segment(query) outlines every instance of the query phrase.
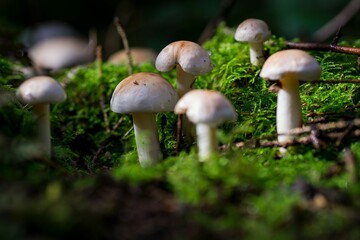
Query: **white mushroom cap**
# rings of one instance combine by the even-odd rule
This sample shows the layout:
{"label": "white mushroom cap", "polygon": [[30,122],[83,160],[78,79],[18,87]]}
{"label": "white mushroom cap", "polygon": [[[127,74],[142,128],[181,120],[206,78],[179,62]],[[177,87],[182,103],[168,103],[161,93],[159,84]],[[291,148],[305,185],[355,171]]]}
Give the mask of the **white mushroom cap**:
{"label": "white mushroom cap", "polygon": [[111,110],[118,113],[150,112],[162,112],[173,111],[175,105],[178,99],[178,96],[171,84],[159,75],[154,73],[143,72],[131,75],[120,82],[115,89],[112,96],[110,104]]}
{"label": "white mushroom cap", "polygon": [[237,41],[250,42],[264,42],[270,38],[271,36],[271,31],[270,31],[268,26],[264,21],[257,19],[252,19],[252,18],[244,21],[238,26],[236,31],[235,34],[235,38]]}
{"label": "white mushroom cap", "polygon": [[[145,62],[155,63],[156,57],[157,57],[157,53],[153,50],[148,48],[135,47],[130,49],[134,64],[139,64]],[[116,52],[109,57],[108,62],[115,64],[126,63],[127,63],[128,59],[126,58],[128,58],[127,54],[125,50],[121,50],[117,52]]]}
{"label": "white mushroom cap", "polygon": [[175,107],[175,114],[186,114],[190,121],[196,124],[203,123],[210,124],[214,126],[219,125],[226,121],[236,120],[237,115],[233,106],[225,96],[219,92],[214,91],[210,90],[202,90],[192,90],[185,94],[178,102]]}
{"label": "white mushroom cap", "polygon": [[195,76],[204,74],[209,72],[213,69],[213,64],[207,51],[206,51],[199,45],[193,42],[189,41],[176,41],[166,46],[158,55],[155,64],[158,71],[165,72],[170,71],[178,63],[185,72]]}
{"label": "white mushroom cap", "polygon": [[79,64],[90,61],[92,59],[94,51],[94,47],[86,42],[78,38],[74,37],[58,37],[44,40],[37,43],[29,49],[29,57],[37,69],[48,69],[54,71],[77,64]]}
{"label": "white mushroom cap", "polygon": [[292,75],[295,79],[305,81],[311,81],[316,80],[320,78],[321,71],[320,64],[310,55],[304,51],[295,49],[290,49],[277,52],[269,57],[264,64],[260,73],[261,77],[272,80],[278,80],[287,76]]}
{"label": "white mushroom cap", "polygon": [[66,94],[63,88],[57,81],[50,77],[46,76],[38,76],[29,79],[25,81],[21,84],[17,90],[16,95],[19,100],[24,103],[33,105],[36,104],[47,104],[61,102],[66,100]]}

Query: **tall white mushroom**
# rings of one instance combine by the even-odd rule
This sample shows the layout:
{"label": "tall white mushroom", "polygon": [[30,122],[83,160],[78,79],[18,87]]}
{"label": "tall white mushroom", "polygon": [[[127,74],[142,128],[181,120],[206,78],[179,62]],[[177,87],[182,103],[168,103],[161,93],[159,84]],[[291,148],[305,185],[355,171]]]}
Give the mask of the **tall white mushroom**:
{"label": "tall white mushroom", "polygon": [[159,74],[143,72],[131,75],[120,82],[114,90],[110,103],[111,110],[116,113],[125,114],[125,113],[132,114],[138,155],[141,166],[146,167],[154,164],[162,159],[162,154],[160,148],[155,118],[155,112],[166,112],[173,111],[178,98],[177,94],[173,87],[163,78]]}
{"label": "tall white mushroom", "polygon": [[32,109],[33,119],[36,126],[37,140],[40,145],[44,151],[46,157],[50,158],[51,154],[51,136],[50,123],[49,116],[50,108],[49,104],[54,103],[63,102],[66,98],[66,94],[64,90],[60,84],[55,80],[49,77],[45,76],[39,76],[28,79],[21,84],[17,90],[16,95],[18,99],[22,102],[26,104],[32,105]]}
{"label": "tall white mushroom", "polygon": [[251,64],[256,66],[260,66],[264,63],[265,59],[263,52],[263,46],[265,41],[271,37],[271,32],[267,24],[263,21],[258,19],[254,19],[250,18],[242,22],[237,28],[235,35],[235,40],[243,42],[248,42],[250,46],[250,60]]}
{"label": "tall white mushroom", "polygon": [[[193,42],[189,41],[176,41],[166,46],[158,55],[156,59],[155,65],[157,69],[162,72],[168,72],[176,66],[177,79],[176,80],[176,89],[180,97],[192,89],[196,76],[202,75],[210,72],[213,68],[213,64],[209,55],[208,52],[199,45]],[[186,117],[182,117],[182,132],[187,143],[190,144],[193,142],[192,126]]]}
{"label": "tall white mushroom", "polygon": [[216,130],[217,126],[228,120],[236,120],[237,115],[232,105],[226,97],[219,92],[208,90],[191,90],[182,97],[177,103],[175,107],[175,113],[180,114],[186,114],[189,120],[196,125],[197,141],[200,161],[204,161],[217,152],[218,146],[218,142],[216,134]]}
{"label": "tall white mushroom", "polygon": [[299,89],[299,80],[304,81],[308,81],[319,80],[321,72],[320,64],[309,54],[301,50],[291,49],[293,50],[285,50],[277,52],[269,57],[264,64],[260,73],[260,76],[267,79],[279,81],[279,85],[280,89],[278,93],[277,102],[277,114],[276,112],[278,140],[281,143],[294,139],[292,135],[283,134],[296,127],[301,127],[302,123],[301,108]]}

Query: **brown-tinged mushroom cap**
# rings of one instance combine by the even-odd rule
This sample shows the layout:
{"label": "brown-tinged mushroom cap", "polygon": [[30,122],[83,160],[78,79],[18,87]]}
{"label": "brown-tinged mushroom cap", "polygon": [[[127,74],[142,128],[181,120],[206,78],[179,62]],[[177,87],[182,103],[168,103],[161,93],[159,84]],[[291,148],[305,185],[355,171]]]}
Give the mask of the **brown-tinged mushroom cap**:
{"label": "brown-tinged mushroom cap", "polygon": [[178,102],[175,107],[175,114],[186,114],[190,121],[196,124],[199,123],[205,123],[213,125],[218,125],[226,121],[231,120],[236,120],[237,115],[232,105],[229,101],[224,95],[219,92],[214,91],[210,90],[191,90],[182,97]]}
{"label": "brown-tinged mushroom cap", "polygon": [[162,112],[173,111],[175,105],[178,99],[178,96],[171,84],[159,75],[154,73],[143,72],[131,75],[120,82],[115,89],[110,104],[111,110],[118,113],[150,112]]}
{"label": "brown-tinged mushroom cap", "polygon": [[236,31],[235,34],[235,38],[237,41],[250,42],[264,42],[270,38],[271,36],[271,31],[270,31],[268,26],[264,21],[257,19],[252,19],[252,18],[244,21],[238,26]]}
{"label": "brown-tinged mushroom cap", "polygon": [[[155,63],[155,60],[157,56],[157,53],[153,50],[148,48],[134,47],[136,48],[131,48],[131,54],[134,64],[139,64],[145,62]],[[127,63],[128,61],[128,56],[126,51],[125,50],[121,50],[117,52],[116,52],[110,56],[108,60],[109,62],[114,64]]]}
{"label": "brown-tinged mushroom cap", "polygon": [[159,71],[165,72],[169,71],[178,63],[184,71],[195,76],[204,74],[209,72],[213,69],[213,64],[208,53],[199,45],[193,42],[189,41],[176,41],[166,46],[158,55],[155,63],[156,67]]}
{"label": "brown-tinged mushroom cap", "polygon": [[24,103],[33,105],[36,104],[41,104],[48,103],[46,104],[61,102],[66,100],[66,94],[63,88],[57,81],[50,77],[46,76],[38,76],[29,79],[25,81],[21,84],[17,90],[16,95],[19,100]]}
{"label": "brown-tinged mushroom cap", "polygon": [[306,52],[301,50],[294,49],[290,49],[277,52],[269,57],[264,64],[260,73],[261,77],[272,80],[277,80],[285,77],[291,74],[295,79],[305,81],[311,81],[316,80],[320,78],[321,71],[320,64],[310,55]]}

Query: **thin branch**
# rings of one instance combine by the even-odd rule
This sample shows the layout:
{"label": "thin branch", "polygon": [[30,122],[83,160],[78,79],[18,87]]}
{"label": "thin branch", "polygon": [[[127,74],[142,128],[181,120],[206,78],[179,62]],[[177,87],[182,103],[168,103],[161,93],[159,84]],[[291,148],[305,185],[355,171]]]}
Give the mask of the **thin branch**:
{"label": "thin branch", "polygon": [[335,84],[348,83],[352,83],[356,84],[360,83],[360,79],[346,79],[342,80],[317,80],[309,82],[305,82],[307,83],[312,84]]}
{"label": "thin branch", "polygon": [[351,0],[334,18],[314,33],[313,39],[320,42],[324,41],[337,31],[340,28],[346,25],[346,24],[360,9],[360,0]]}
{"label": "thin branch", "polygon": [[308,50],[323,51],[330,51],[339,53],[343,53],[347,54],[360,56],[360,48],[351,47],[335,45],[330,44],[312,43],[300,42],[296,42],[286,41],[285,43],[287,48],[296,49]]}
{"label": "thin branch", "polygon": [[99,102],[101,110],[103,115],[104,121],[105,129],[107,133],[110,133],[109,123],[108,119],[108,115],[106,111],[105,110],[105,99],[104,95],[101,95],[100,98],[100,102]]}
{"label": "thin branch", "polygon": [[115,17],[114,19],[114,23],[116,27],[117,31],[121,38],[123,43],[124,48],[128,58],[129,69],[128,72],[130,76],[133,72],[133,61],[130,48],[129,45],[125,30],[124,29],[120,23],[118,17]]}
{"label": "thin branch", "polygon": [[357,182],[358,176],[356,167],[357,165],[357,160],[353,152],[348,148],[347,147],[344,151],[344,160],[346,169],[349,174],[350,182],[355,183]]}
{"label": "thin branch", "polygon": [[[286,147],[294,145],[307,145],[311,144],[315,146],[313,147],[320,148],[327,146],[323,139],[327,139],[333,142],[335,141],[337,146],[339,146],[345,137],[360,137],[360,130],[356,129],[352,131],[353,128],[360,127],[360,118],[356,118],[350,121],[340,120],[336,122],[322,123],[314,124],[306,126],[300,128],[296,128],[292,129],[283,135],[293,135],[294,139],[288,142],[282,143],[276,141],[266,140],[278,135],[269,136],[266,138],[257,139],[246,142],[241,142],[232,144],[232,146],[238,148],[249,147],[249,146],[254,148],[259,147]],[[220,146],[222,150],[226,149],[230,146]],[[340,132],[330,132],[335,130]],[[305,136],[299,136],[304,134],[308,134]]]}

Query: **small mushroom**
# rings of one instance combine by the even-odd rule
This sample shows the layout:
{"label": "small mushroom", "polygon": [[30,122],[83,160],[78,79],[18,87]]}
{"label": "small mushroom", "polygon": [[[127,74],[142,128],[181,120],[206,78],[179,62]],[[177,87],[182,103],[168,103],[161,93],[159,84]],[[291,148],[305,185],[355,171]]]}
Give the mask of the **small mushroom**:
{"label": "small mushroom", "polygon": [[205,74],[211,71],[213,67],[213,64],[208,53],[199,45],[193,42],[189,41],[176,41],[166,46],[159,54],[156,59],[155,65],[157,69],[162,72],[168,72],[176,66],[177,77],[176,84],[176,88],[180,98],[187,92],[192,89],[192,86],[195,80],[195,77],[201,75]]}
{"label": "small mushroom", "polygon": [[218,146],[218,142],[216,134],[216,130],[217,126],[228,120],[236,120],[237,115],[232,105],[226,97],[219,92],[208,90],[191,90],[182,97],[177,103],[175,107],[175,113],[180,114],[186,114],[189,120],[195,124],[196,126],[197,141],[200,161],[204,161],[217,152]]}
{"label": "small mushroom", "polygon": [[285,50],[277,52],[269,57],[264,64],[260,73],[261,77],[271,80],[275,80],[280,82],[277,100],[277,108],[276,119],[277,123],[278,142],[283,143],[292,140],[293,136],[285,134],[291,129],[301,127],[302,123],[301,108],[299,89],[299,80],[304,81],[308,81],[319,80],[321,72],[320,64],[309,54],[301,50],[292,49],[290,50]]}
{"label": "small mushroom", "polygon": [[[157,53],[153,50],[149,48],[134,47],[136,48],[130,48],[132,59],[134,64],[140,64],[145,62],[149,62],[154,64],[157,56]],[[127,61],[128,56],[125,50],[121,50],[117,52],[116,52],[109,57],[108,62],[109,62],[116,65],[117,64],[121,64],[128,63],[128,59]]]}
{"label": "small mushroom", "polygon": [[256,66],[260,66],[264,63],[265,59],[263,52],[263,46],[265,41],[271,37],[271,32],[268,27],[268,26],[264,21],[257,19],[247,19],[240,24],[237,28],[235,35],[235,40],[243,42],[248,42],[250,46],[250,60],[251,64]]}
{"label": "small mushroom", "polygon": [[29,79],[23,82],[19,87],[16,93],[16,97],[22,102],[26,104],[32,105],[32,109],[33,119],[35,123],[36,127],[37,137],[38,142],[44,151],[46,157],[50,158],[51,154],[51,138],[50,123],[49,116],[50,108],[49,104],[54,103],[63,102],[66,98],[66,94],[63,88],[57,81],[50,77],[44,76],[38,76]]}
{"label": "small mushroom", "polygon": [[[157,69],[162,72],[166,72],[171,70],[176,66],[177,79],[176,82],[176,89],[180,97],[181,97],[190,90],[191,90],[196,76],[205,74],[211,71],[213,67],[213,64],[207,51],[206,51],[199,45],[193,42],[189,41],[176,41],[166,46],[159,54],[156,59],[155,65]],[[187,143],[190,144],[193,142],[192,130],[192,126],[186,117],[182,117],[182,132]]]}
{"label": "small mushroom", "polygon": [[160,148],[155,118],[155,112],[166,112],[173,111],[178,98],[178,96],[171,84],[159,75],[154,73],[141,72],[131,75],[120,82],[114,90],[110,103],[111,111],[122,114],[132,114],[136,142],[138,155],[141,166],[146,167],[156,163],[162,159],[162,154]]}

